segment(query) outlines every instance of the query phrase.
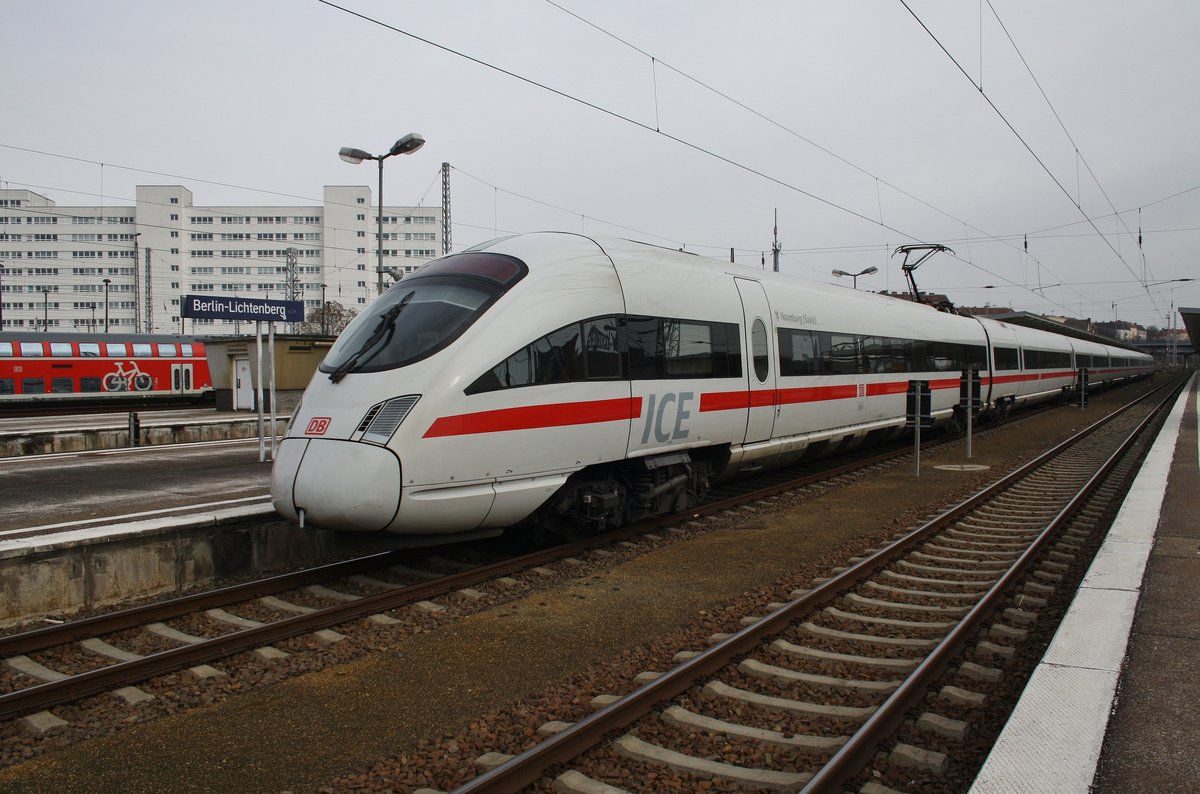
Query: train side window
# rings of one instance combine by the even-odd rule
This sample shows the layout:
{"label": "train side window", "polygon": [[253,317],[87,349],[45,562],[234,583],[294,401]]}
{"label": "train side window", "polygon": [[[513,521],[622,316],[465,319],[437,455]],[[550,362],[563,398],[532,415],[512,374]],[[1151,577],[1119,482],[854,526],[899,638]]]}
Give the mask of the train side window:
{"label": "train side window", "polygon": [[793,329],[779,329],[780,375],[804,376],[821,374],[821,351],[819,335],[813,331]]}
{"label": "train side window", "polygon": [[769,373],[769,361],[768,338],[765,326],[762,320],[756,318],[751,329],[751,344],[755,377],[761,383],[765,382]]}
{"label": "train side window", "polygon": [[50,353],[52,357],[69,357],[73,355],[72,349],[70,343],[52,342],[50,344]]}
{"label": "train side window", "polygon": [[742,376],[741,361],[741,351],[739,327],[736,323],[723,323],[713,322],[708,324],[711,332],[713,355],[713,377],[725,377],[730,378]]}
{"label": "train side window", "polygon": [[669,377],[692,376],[709,377],[714,376],[712,334],[710,326],[706,323],[677,320],[664,320],[660,338],[661,352],[664,364],[664,376]]}
{"label": "train side window", "polygon": [[1016,348],[998,347],[993,347],[994,368],[997,370],[1015,370],[1020,369],[1020,359],[1018,350]]}
{"label": "train side window", "polygon": [[81,356],[86,357],[99,357],[100,353],[100,347],[98,343],[79,343],[79,351]]}
{"label": "train side window", "polygon": [[53,378],[51,382],[51,393],[74,393],[74,384],[72,378],[66,378]]}
{"label": "train side window", "polygon": [[132,343],[133,356],[138,357],[147,357],[152,356],[152,346],[147,343]]}
{"label": "train side window", "polygon": [[24,378],[21,382],[21,394],[42,394],[46,393],[45,382],[44,378]]}
{"label": "train side window", "polygon": [[22,357],[42,357],[44,353],[41,342],[20,342],[20,349]]}
{"label": "train side window", "polygon": [[582,380],[584,374],[582,350],[579,324],[574,323],[550,334],[534,343],[535,351],[535,383],[561,383]]}
{"label": "train side window", "polygon": [[822,332],[822,348],[824,356],[824,362],[823,371],[828,374],[858,374],[859,368],[858,337],[853,335]]}
{"label": "train side window", "polygon": [[183,357],[193,357],[193,347],[191,344],[181,343],[180,348],[180,355]]}
{"label": "train side window", "polygon": [[105,353],[107,357],[125,357],[128,355],[126,345],[123,343],[105,343]]}
{"label": "train side window", "polygon": [[0,357],[13,357],[13,346],[11,342],[0,342]]}
{"label": "train side window", "polygon": [[614,316],[583,322],[583,332],[586,376],[589,380],[606,379],[619,379],[622,375],[621,361],[618,346],[618,318]]}
{"label": "train side window", "polygon": [[97,393],[101,392],[101,378],[97,377],[80,377],[80,391],[84,393]]}
{"label": "train side window", "polygon": [[157,345],[158,351],[158,355],[162,357],[176,357],[176,348],[174,344],[168,343],[161,343]]}
{"label": "train side window", "polygon": [[964,344],[962,347],[962,365],[959,369],[968,369],[972,368],[987,369],[988,364],[986,347],[981,345]]}
{"label": "train side window", "polygon": [[662,376],[662,362],[658,355],[659,322],[658,318],[638,317],[627,317],[625,324],[625,345],[627,350],[630,378],[634,380],[654,379]]}
{"label": "train side window", "polygon": [[14,379],[10,378],[0,378],[0,395],[10,395],[14,393]]}

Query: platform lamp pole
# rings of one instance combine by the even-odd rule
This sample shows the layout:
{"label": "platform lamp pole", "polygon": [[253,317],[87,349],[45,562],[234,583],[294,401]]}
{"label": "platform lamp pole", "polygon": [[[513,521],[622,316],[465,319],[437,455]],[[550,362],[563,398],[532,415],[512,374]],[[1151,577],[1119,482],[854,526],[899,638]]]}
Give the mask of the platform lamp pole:
{"label": "platform lamp pole", "polygon": [[48,332],[48,299],[49,289],[43,289],[43,304],[44,310],[43,331],[44,333]]}
{"label": "platform lamp pole", "polygon": [[109,333],[109,287],[111,283],[111,279],[107,278],[102,279],[104,285],[105,299],[104,319],[105,327],[105,333]]}
{"label": "platform lamp pole", "polygon": [[412,154],[424,146],[425,140],[419,133],[409,133],[395,142],[386,154],[373,155],[363,150],[347,147],[340,148],[339,156],[343,161],[353,164],[359,164],[364,160],[374,160],[378,162],[378,203],[377,226],[377,286],[379,295],[383,292],[383,278],[384,274],[382,245],[383,211],[383,161],[389,157],[402,154]]}
{"label": "platform lamp pole", "polygon": [[3,294],[2,279],[5,272],[5,266],[0,262],[0,331],[2,331],[4,326],[3,319]]}
{"label": "platform lamp pole", "polygon": [[878,272],[878,268],[874,266],[871,266],[857,273],[850,273],[842,270],[836,269],[832,271],[832,274],[838,277],[847,276],[853,278],[853,288],[857,290],[857,278],[860,276],[872,274]]}

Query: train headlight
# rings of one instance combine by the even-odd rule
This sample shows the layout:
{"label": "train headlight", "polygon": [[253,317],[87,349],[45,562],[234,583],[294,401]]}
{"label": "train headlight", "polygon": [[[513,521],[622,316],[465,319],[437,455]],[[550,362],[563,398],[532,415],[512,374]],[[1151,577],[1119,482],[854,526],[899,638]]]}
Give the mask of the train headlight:
{"label": "train headlight", "polygon": [[393,434],[419,399],[421,395],[407,395],[376,404],[370,408],[357,428],[357,432],[361,433],[360,440],[385,446]]}

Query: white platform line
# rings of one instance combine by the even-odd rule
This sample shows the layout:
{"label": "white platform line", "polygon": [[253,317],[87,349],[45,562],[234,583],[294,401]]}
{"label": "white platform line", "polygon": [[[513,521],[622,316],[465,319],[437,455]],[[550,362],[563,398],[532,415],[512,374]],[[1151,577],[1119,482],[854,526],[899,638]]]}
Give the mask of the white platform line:
{"label": "white platform line", "polygon": [[1088,794],[1094,778],[1125,656],[1146,565],[1152,547],[1182,420],[1196,375],[1178,399],[1145,460],[1101,548],[1053,640],[971,788],[972,794],[1010,794],[1020,792]]}
{"label": "white platform line", "polygon": [[261,495],[199,504],[183,505],[172,508],[165,508],[128,514],[100,517],[53,524],[0,531],[0,537],[75,528],[104,523],[111,524],[125,523],[132,520],[188,511],[195,511],[218,507],[254,502],[269,502],[269,495]]}

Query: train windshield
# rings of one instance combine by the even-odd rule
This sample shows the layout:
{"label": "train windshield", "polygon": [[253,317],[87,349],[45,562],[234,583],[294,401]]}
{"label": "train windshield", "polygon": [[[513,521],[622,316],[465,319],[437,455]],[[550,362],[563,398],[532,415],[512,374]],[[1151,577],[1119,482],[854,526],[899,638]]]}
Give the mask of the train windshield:
{"label": "train windshield", "polygon": [[401,367],[428,357],[457,338],[503,294],[527,272],[524,264],[512,258],[495,254],[465,253],[438,260],[396,283],[343,331],[320,367],[336,383],[347,373],[378,371]]}

